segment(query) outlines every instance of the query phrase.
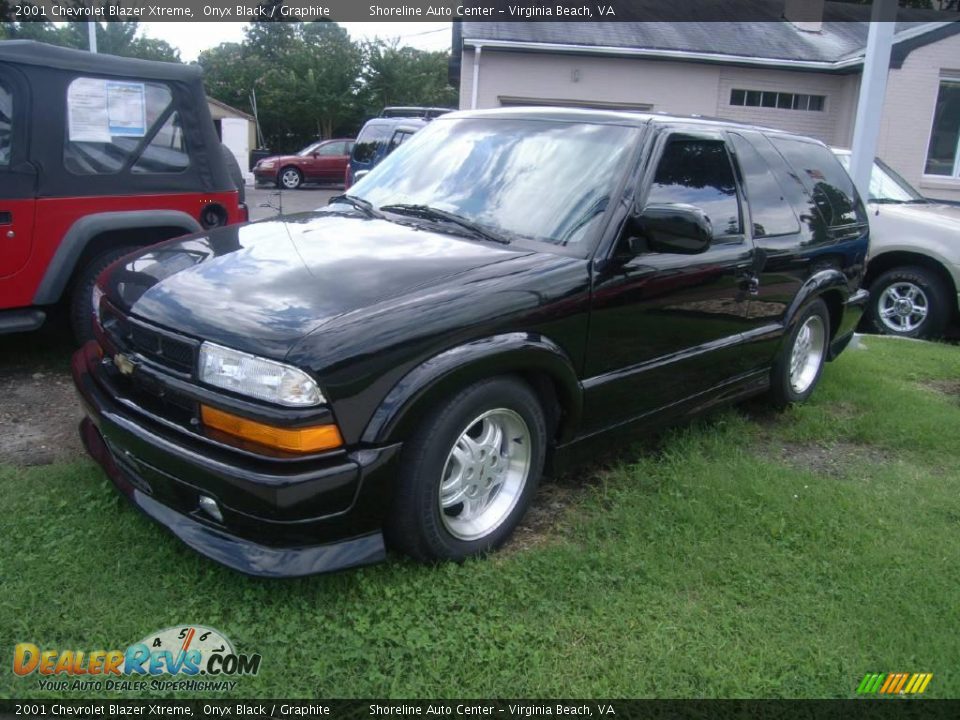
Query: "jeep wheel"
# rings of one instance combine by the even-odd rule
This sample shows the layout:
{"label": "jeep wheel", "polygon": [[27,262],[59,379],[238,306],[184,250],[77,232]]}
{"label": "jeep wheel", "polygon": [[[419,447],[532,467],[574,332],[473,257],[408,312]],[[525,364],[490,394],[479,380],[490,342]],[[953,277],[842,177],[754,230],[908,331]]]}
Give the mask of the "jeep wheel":
{"label": "jeep wheel", "polygon": [[820,378],[826,358],[830,335],[829,313],[825,303],[817,298],[805,308],[789,330],[771,373],[771,398],[775,406],[782,407],[807,400],[814,390]]}
{"label": "jeep wheel", "polygon": [[278,187],[290,190],[296,189],[302,184],[303,178],[301,173],[296,167],[286,167],[281,170],[278,179]]}
{"label": "jeep wheel", "polygon": [[136,250],[137,246],[123,246],[108,251],[94,258],[86,264],[76,277],[71,293],[69,311],[71,326],[75,341],[80,345],[94,338],[93,329],[93,315],[94,309],[92,305],[93,289],[96,279],[104,269],[118,259]]}
{"label": "jeep wheel", "polygon": [[535,492],[545,462],[546,424],[538,398],[526,384],[511,378],[497,378],[472,385],[434,411],[423,422],[404,449],[397,490],[386,526],[386,537],[392,546],[423,562],[448,560],[459,561],[492,550],[509,538],[523,516]]}
{"label": "jeep wheel", "polygon": [[949,313],[947,291],[939,277],[925,268],[917,266],[891,269],[878,277],[870,286],[871,299],[868,314],[872,328],[881,333],[912,338],[933,338],[941,335],[946,325]]}

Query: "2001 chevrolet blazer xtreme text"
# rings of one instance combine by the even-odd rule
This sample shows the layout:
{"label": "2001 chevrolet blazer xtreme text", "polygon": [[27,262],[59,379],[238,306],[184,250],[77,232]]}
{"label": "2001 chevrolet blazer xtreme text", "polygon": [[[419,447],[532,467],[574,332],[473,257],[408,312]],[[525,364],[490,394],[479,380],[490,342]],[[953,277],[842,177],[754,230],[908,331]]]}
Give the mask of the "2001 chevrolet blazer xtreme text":
{"label": "2001 chevrolet blazer xtreme text", "polygon": [[80,428],[87,449],[134,504],[197,551],[242,572],[268,576],[301,575],[382,560],[386,543],[422,561],[458,560],[487,551],[505,541],[525,513],[543,471],[585,457],[592,440],[664,424],[717,403],[767,391],[777,405],[805,400],[815,388],[824,365],[848,344],[868,297],[859,287],[868,250],[868,225],[862,202],[838,161],[822,143],[780,132],[699,119],[595,111],[540,108],[453,113],[436,119],[352,188],[317,212],[207,231],[141,250],[108,267],[98,280],[94,309],[96,338],[75,354],[72,372],[88,413]]}

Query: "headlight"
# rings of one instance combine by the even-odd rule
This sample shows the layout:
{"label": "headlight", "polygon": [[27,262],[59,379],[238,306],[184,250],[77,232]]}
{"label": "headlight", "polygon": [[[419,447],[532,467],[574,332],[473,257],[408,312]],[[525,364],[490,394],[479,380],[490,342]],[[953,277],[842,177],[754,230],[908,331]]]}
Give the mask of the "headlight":
{"label": "headlight", "polygon": [[205,342],[201,345],[199,359],[199,379],[208,384],[258,399],[286,406],[302,407],[323,404],[325,399],[316,382],[305,373],[294,367],[210,343]]}
{"label": "headlight", "polygon": [[92,307],[91,307],[94,320],[99,323],[100,321],[100,302],[104,295],[104,292],[95,283],[92,290]]}

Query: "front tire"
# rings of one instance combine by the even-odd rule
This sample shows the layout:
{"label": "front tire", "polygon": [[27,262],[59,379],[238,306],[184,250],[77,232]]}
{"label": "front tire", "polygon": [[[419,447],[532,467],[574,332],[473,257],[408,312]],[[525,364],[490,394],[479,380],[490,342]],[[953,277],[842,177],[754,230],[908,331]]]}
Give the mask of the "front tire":
{"label": "front tire", "polygon": [[94,339],[93,324],[93,315],[94,309],[92,305],[93,288],[97,278],[104,269],[120,258],[136,250],[137,246],[122,246],[105,252],[97,256],[87,263],[76,277],[70,297],[69,313],[72,331],[77,344],[81,345],[90,340]]}
{"label": "front tire", "polygon": [[870,291],[871,296],[869,318],[871,328],[880,333],[909,338],[935,338],[943,334],[949,315],[948,292],[941,279],[928,269],[918,266],[891,269],[882,274],[871,284]]}
{"label": "front tire", "polygon": [[828,308],[822,299],[816,299],[803,309],[787,334],[771,373],[771,399],[774,406],[781,408],[794,403],[802,403],[810,397],[819,381],[826,359],[830,336],[830,325]]}
{"label": "front tire", "polygon": [[389,545],[422,562],[459,561],[494,550],[509,538],[528,508],[543,469],[546,444],[546,424],[540,402],[531,388],[515,378],[496,378],[471,385],[427,416],[404,448],[398,486],[385,531]]}
{"label": "front tire", "polygon": [[286,167],[280,170],[278,177],[278,187],[289,190],[293,190],[299,188],[303,181],[303,175],[296,167]]}

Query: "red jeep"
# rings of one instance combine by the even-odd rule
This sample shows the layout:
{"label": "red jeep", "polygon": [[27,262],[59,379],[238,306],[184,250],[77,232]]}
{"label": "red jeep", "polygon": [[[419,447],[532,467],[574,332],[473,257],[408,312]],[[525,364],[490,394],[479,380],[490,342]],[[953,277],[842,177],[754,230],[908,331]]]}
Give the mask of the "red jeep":
{"label": "red jeep", "polygon": [[0,334],[40,328],[50,307],[67,302],[72,326],[78,341],[91,337],[91,300],[94,278],[111,262],[138,247],[207,228],[248,220],[242,200],[242,181],[235,161],[220,144],[207,104],[199,70],[190,66],[98,55],[27,41],[0,42]]}

